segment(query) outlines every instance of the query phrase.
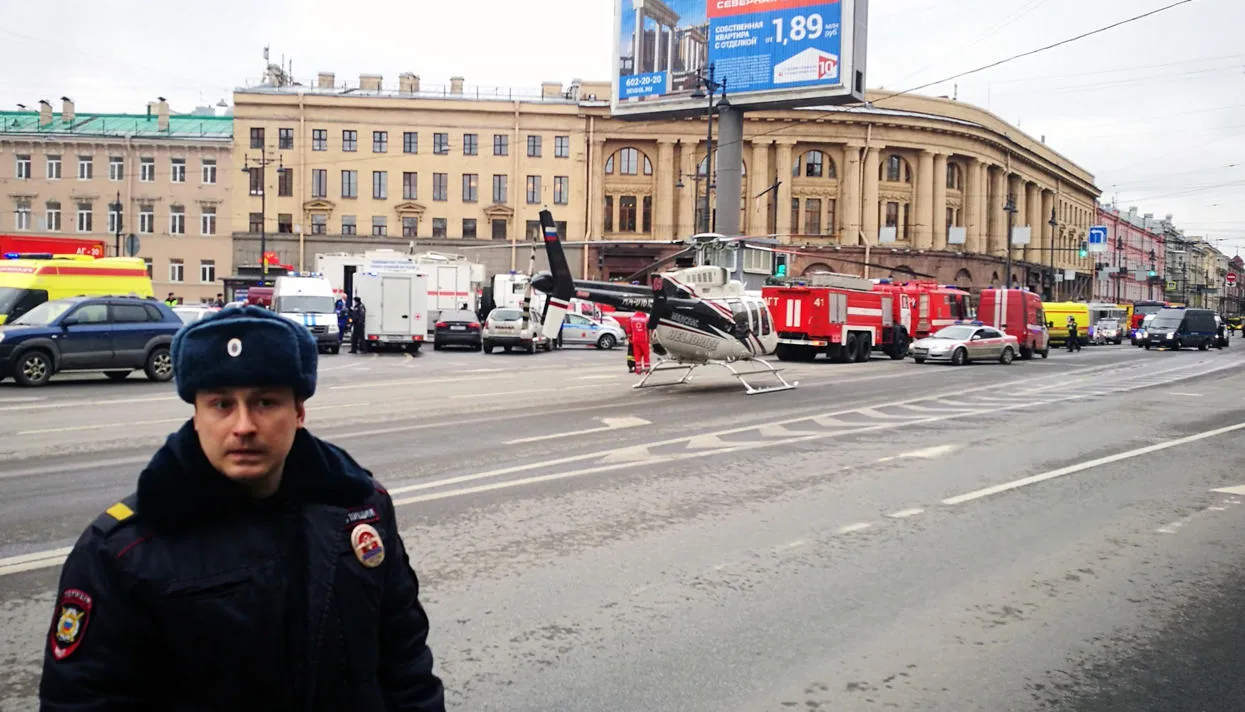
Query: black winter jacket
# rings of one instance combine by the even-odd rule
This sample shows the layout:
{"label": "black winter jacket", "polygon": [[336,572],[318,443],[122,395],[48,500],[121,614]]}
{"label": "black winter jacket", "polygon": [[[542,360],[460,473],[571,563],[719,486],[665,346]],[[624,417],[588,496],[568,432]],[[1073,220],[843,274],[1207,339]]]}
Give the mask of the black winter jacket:
{"label": "black winter jacket", "polygon": [[[190,422],[170,437],[139,477],[136,494],[112,507],[84,532],[64,564],[56,608],[48,635],[40,690],[41,710],[79,712],[249,710],[277,712],[444,712],[443,690],[426,643],[429,623],[418,599],[418,583],[401,540],[390,495],[344,451],[299,429],[278,494],[257,504],[208,463]],[[381,548],[361,547],[368,555],[356,555],[351,532],[369,526],[379,534]]]}

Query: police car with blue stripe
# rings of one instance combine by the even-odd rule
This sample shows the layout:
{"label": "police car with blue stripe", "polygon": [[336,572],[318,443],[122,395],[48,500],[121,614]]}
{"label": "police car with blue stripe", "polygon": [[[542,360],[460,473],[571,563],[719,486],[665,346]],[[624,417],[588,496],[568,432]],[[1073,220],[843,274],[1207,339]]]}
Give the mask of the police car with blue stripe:
{"label": "police car with blue stripe", "polygon": [[341,350],[342,338],[335,309],[336,299],[330,280],[320,275],[294,273],[290,275],[277,277],[274,284],[272,309],[283,316],[307,327],[315,338],[320,351],[336,354]]}

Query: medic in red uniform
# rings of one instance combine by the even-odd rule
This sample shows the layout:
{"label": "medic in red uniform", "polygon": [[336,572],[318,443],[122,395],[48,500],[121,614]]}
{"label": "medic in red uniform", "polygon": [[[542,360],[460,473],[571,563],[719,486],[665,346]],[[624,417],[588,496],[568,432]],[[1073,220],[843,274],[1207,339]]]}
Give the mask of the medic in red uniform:
{"label": "medic in red uniform", "polygon": [[648,327],[648,315],[643,312],[637,311],[628,319],[628,337],[634,357],[636,373],[646,373],[651,369],[650,358],[650,347]]}

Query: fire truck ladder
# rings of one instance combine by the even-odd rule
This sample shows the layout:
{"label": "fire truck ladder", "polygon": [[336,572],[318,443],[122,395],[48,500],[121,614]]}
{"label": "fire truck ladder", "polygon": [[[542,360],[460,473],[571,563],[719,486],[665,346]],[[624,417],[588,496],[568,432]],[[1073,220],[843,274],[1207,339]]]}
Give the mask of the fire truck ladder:
{"label": "fire truck ladder", "polygon": [[[689,382],[695,369],[704,366],[720,366],[732,374],[745,388],[746,394],[750,395],[791,390],[798,386],[799,381],[789,382],[782,376],[780,369],[763,360],[750,358],[731,362],[717,360],[690,363],[672,359],[659,359],[655,366],[647,372],[639,382],[632,386],[637,389],[685,384]],[[659,372],[675,371],[676,369],[685,371],[680,380],[670,383],[648,384],[649,378]],[[767,386],[754,386],[747,377],[761,374],[774,376],[780,383]],[[740,371],[737,364],[748,363],[756,367],[751,370]]]}

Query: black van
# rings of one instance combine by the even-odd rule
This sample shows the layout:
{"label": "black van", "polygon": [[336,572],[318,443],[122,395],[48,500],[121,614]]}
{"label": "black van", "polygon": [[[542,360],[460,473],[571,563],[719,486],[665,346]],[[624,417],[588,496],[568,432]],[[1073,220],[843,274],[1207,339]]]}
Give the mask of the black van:
{"label": "black van", "polygon": [[1157,313],[1147,331],[1146,350],[1155,347],[1167,347],[1173,349],[1195,346],[1200,350],[1207,350],[1213,343],[1217,335],[1217,326],[1215,320],[1215,314],[1212,310],[1192,308],[1164,308]]}

